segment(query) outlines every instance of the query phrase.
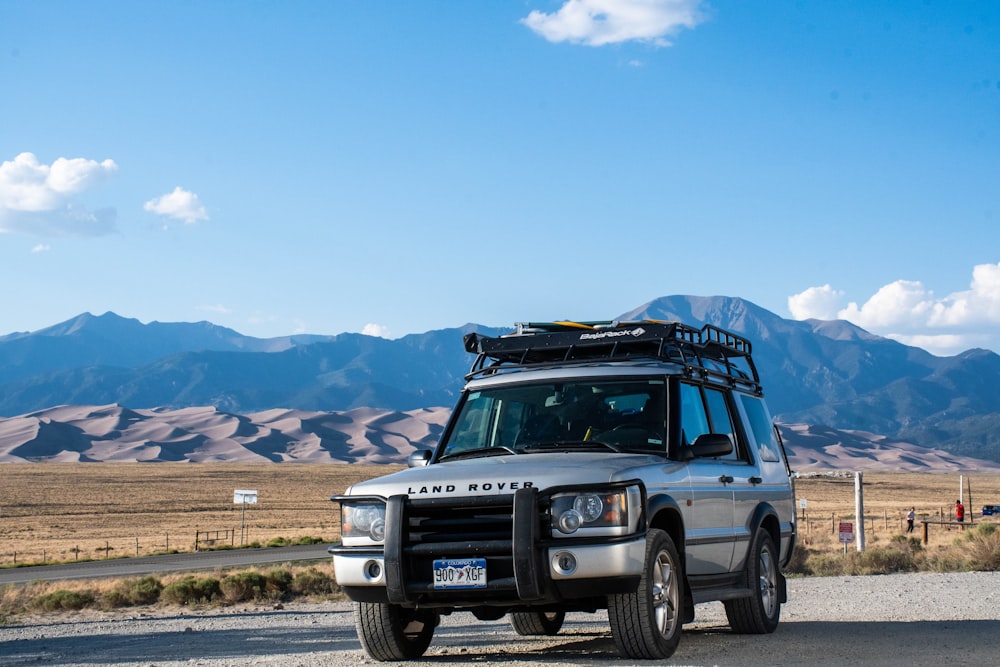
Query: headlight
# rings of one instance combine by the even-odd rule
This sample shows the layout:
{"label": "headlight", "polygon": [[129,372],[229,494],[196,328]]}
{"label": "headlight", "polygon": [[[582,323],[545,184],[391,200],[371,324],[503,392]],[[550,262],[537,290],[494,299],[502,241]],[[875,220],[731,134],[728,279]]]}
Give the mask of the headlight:
{"label": "headlight", "polygon": [[641,492],[637,485],[602,491],[598,489],[559,493],[553,496],[551,508],[551,528],[554,537],[577,534],[581,536],[605,536],[626,535],[636,530],[642,507]]}
{"label": "headlight", "polygon": [[344,546],[357,546],[383,542],[385,537],[385,519],[386,507],[384,502],[366,500],[357,502],[342,501],[341,506],[341,534]]}

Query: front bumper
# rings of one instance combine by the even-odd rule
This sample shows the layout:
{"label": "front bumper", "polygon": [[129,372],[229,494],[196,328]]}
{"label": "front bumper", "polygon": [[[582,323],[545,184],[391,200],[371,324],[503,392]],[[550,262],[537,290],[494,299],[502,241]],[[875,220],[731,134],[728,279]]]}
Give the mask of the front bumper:
{"label": "front bumper", "polygon": [[[363,602],[384,602],[415,607],[461,607],[538,605],[635,591],[641,575],[645,552],[645,533],[594,540],[541,538],[538,498],[533,489],[525,489],[514,494],[503,511],[509,518],[509,529],[488,539],[451,540],[444,542],[420,542],[408,538],[407,527],[418,522],[408,514],[421,512],[409,504],[405,495],[388,498],[386,510],[386,535],[384,547],[331,547],[337,581],[350,599]],[[487,584],[482,589],[439,589],[434,587],[432,565],[434,559],[485,558],[487,565]],[[485,504],[499,504],[498,500],[481,500]]]}
{"label": "front bumper", "polygon": [[545,549],[538,567],[527,573],[529,580],[538,582],[539,586],[526,591],[503,580],[493,582],[483,589],[466,589],[460,592],[446,590],[436,591],[428,585],[397,585],[391,595],[386,576],[386,560],[384,554],[351,548],[332,547],[333,561],[337,582],[351,600],[363,602],[390,602],[407,606],[473,606],[486,605],[537,604],[634,591],[641,575],[646,541],[641,539],[611,544],[561,545]]}

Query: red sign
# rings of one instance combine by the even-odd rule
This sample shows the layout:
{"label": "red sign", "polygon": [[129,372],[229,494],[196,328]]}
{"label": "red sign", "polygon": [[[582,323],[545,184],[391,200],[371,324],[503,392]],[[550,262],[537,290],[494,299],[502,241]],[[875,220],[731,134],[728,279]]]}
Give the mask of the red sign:
{"label": "red sign", "polygon": [[839,541],[842,543],[850,543],[853,539],[853,522],[840,522],[839,527]]}

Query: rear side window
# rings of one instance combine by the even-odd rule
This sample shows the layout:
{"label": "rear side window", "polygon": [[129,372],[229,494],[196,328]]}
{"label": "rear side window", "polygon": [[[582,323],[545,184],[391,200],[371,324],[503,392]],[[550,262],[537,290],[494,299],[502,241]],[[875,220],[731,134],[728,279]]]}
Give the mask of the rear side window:
{"label": "rear side window", "polygon": [[761,460],[772,462],[780,462],[779,447],[771,420],[762,401],[758,398],[741,393],[740,397],[745,411],[749,420],[755,443]]}

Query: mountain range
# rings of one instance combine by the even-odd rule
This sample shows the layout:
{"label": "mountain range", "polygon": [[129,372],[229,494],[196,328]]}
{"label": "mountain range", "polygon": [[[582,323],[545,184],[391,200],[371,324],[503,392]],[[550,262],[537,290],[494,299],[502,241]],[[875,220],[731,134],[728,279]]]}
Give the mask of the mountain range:
{"label": "mountain range", "polygon": [[[382,418],[425,422],[420,416],[435,414],[425,432],[407,445],[432,443],[444,415],[455,400],[473,360],[462,346],[462,336],[472,330],[494,336],[511,330],[474,324],[410,335],[394,340],[348,333],[331,336],[305,335],[266,339],[253,338],[210,323],[143,323],[111,313],[95,316],[88,313],[36,332],[13,333],[0,337],[0,416],[0,460],[14,448],[39,439],[29,434],[63,422],[52,416],[38,417],[56,406],[89,406],[89,412],[124,410],[134,413],[118,426],[192,409],[211,409],[214,414],[232,416],[246,431],[260,427],[284,432],[267,425],[272,410],[297,415],[298,424],[284,440],[258,437],[261,453],[280,440],[290,447],[302,426],[330,434],[312,421],[327,412],[365,425]],[[817,442],[817,432],[840,442],[867,443],[868,453],[905,444],[919,447],[912,456],[970,457],[1000,463],[1000,355],[977,348],[952,357],[940,357],[873,334],[845,321],[787,320],[748,301],[732,297],[667,296],[611,318],[621,320],[677,320],[697,326],[710,323],[750,338],[771,411],[784,426],[791,448]],[[130,429],[80,428],[75,417],[77,455],[86,442],[113,440]],[[362,443],[369,433],[378,440],[382,432],[367,425],[342,439]],[[134,437],[127,442],[157,443],[164,439]],[[304,457],[341,459],[329,452]],[[24,419],[48,425],[34,430]],[[219,440],[203,433],[202,442]],[[824,457],[802,456],[817,463]]]}

